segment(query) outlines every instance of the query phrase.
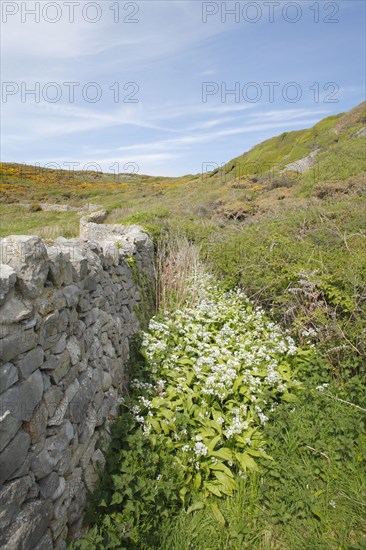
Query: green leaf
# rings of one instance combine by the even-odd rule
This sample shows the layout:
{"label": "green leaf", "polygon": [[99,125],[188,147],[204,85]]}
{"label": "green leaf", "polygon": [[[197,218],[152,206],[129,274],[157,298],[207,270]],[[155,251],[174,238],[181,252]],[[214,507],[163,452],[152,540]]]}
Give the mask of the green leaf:
{"label": "green leaf", "polygon": [[222,432],[222,425],[214,420],[210,420],[209,422],[210,426],[214,428],[216,432],[218,432],[220,435]]}
{"label": "green leaf", "polygon": [[258,457],[262,457],[271,460],[273,460],[273,458],[269,455],[264,452],[265,451],[260,451],[253,449],[248,448],[246,452],[248,454],[252,456]]}
{"label": "green leaf", "polygon": [[174,416],[174,412],[170,410],[165,408],[161,408],[159,411],[159,414],[163,416],[165,418],[171,421]]}
{"label": "green leaf", "polygon": [[233,490],[228,488],[221,484],[218,484],[218,488],[222,494],[229,496],[233,496],[234,491]]}
{"label": "green leaf", "polygon": [[320,511],[316,508],[315,507],[311,508],[311,510],[312,513],[317,519],[322,520],[323,518]]}
{"label": "green leaf", "polygon": [[164,403],[164,399],[160,397],[154,397],[151,401],[152,407],[156,409],[159,409],[162,404]]}
{"label": "green leaf", "polygon": [[233,456],[232,452],[229,448],[223,447],[219,449],[210,453],[210,456],[212,456],[223,459],[224,460],[232,461],[233,460]]}
{"label": "green leaf", "polygon": [[168,426],[165,422],[161,421],[160,424],[161,428],[165,435],[168,435],[170,431]]}
{"label": "green leaf", "polygon": [[255,461],[246,453],[241,453],[235,452],[235,456],[241,467],[245,472],[247,469],[252,470],[259,471],[259,469]]}
{"label": "green leaf", "polygon": [[221,491],[219,489],[217,484],[211,483],[206,482],[204,485],[205,488],[210,492],[216,496],[221,497],[222,495]]}
{"label": "green leaf", "polygon": [[219,435],[215,437],[207,444],[207,446],[209,451],[213,451],[216,445],[221,438],[221,436]]}
{"label": "green leaf", "polygon": [[122,497],[121,493],[117,492],[113,494],[111,502],[111,505],[118,504],[119,504],[123,501],[123,497]]}
{"label": "green leaf", "polygon": [[209,464],[210,469],[213,470],[221,471],[225,472],[228,476],[233,477],[233,473],[231,471],[226,465],[221,462],[219,462],[216,464],[213,463]]}
{"label": "green leaf", "polygon": [[227,475],[227,474],[221,471],[213,471],[213,473],[218,480],[227,490],[232,491],[236,490],[237,486],[235,480]]}
{"label": "green leaf", "polygon": [[288,392],[284,392],[281,397],[281,400],[291,403],[292,402],[297,402],[298,400],[298,399],[295,395]]}
{"label": "green leaf", "polygon": [[195,489],[199,489],[201,485],[202,477],[200,472],[198,472],[195,477],[193,483],[194,490]]}
{"label": "green leaf", "polygon": [[[215,436],[215,432],[212,430],[208,429],[206,430],[201,430],[201,431],[196,434],[202,438],[211,437]],[[219,437],[220,439],[220,436]]]}
{"label": "green leaf", "polygon": [[161,425],[160,427],[160,423],[157,419],[153,418],[149,418],[149,422],[153,428],[156,433],[159,434],[162,432]]}
{"label": "green leaf", "polygon": [[184,505],[185,498],[185,494],[186,495],[188,491],[188,487],[187,486],[183,486],[185,487],[181,488],[179,492],[180,498]]}
{"label": "green leaf", "polygon": [[186,378],[186,382],[185,382],[187,386],[191,386],[193,379],[195,376],[195,372],[190,372],[192,373],[187,374]]}
{"label": "green leaf", "polygon": [[193,366],[194,362],[193,360],[187,357],[182,357],[177,360],[177,364],[184,366],[184,365],[188,365]]}
{"label": "green leaf", "polygon": [[210,505],[211,508],[216,520],[222,525],[224,526],[226,525],[226,521],[225,518],[219,508],[217,504],[213,502]]}
{"label": "green leaf", "polygon": [[245,376],[241,375],[235,381],[233,386],[233,390],[232,393],[236,393],[237,392],[239,388],[242,384],[244,377]]}
{"label": "green leaf", "polygon": [[204,508],[205,506],[206,505],[202,502],[200,501],[193,504],[187,509],[186,513],[189,514],[193,512]]}

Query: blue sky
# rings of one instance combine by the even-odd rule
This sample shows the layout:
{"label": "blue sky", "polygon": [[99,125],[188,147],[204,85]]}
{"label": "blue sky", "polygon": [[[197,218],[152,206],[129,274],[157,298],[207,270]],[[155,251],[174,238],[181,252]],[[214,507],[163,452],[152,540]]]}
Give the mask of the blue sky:
{"label": "blue sky", "polygon": [[[104,171],[137,171],[142,174],[174,176],[200,172],[204,163],[224,163],[263,140],[283,132],[311,126],[326,116],[348,110],[365,99],[365,2],[356,0],[326,1],[211,2],[170,0],[75,2],[72,22],[71,8],[64,2],[38,2],[39,21],[26,9],[37,9],[36,2],[7,2],[2,2],[2,161],[46,165],[53,162],[65,169],[73,162],[77,170],[96,162]],[[240,8],[234,16],[224,11]],[[35,88],[36,94],[25,94]]]}

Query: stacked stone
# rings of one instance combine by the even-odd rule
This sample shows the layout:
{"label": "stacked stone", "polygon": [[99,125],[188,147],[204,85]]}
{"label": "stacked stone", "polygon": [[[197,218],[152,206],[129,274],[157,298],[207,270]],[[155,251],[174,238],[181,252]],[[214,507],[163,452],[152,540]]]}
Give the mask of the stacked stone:
{"label": "stacked stone", "polygon": [[70,240],[59,238],[50,247],[35,236],[11,236],[0,240],[0,546],[3,550],[66,549],[66,538],[79,536],[87,492],[95,486],[99,470],[104,464],[111,423],[118,413],[118,405],[126,384],[125,368],[129,357],[129,341],[141,328],[137,312],[142,310],[141,298],[154,288],[153,247],[150,238],[138,227],[131,228],[100,226],[82,219],[82,238]]}

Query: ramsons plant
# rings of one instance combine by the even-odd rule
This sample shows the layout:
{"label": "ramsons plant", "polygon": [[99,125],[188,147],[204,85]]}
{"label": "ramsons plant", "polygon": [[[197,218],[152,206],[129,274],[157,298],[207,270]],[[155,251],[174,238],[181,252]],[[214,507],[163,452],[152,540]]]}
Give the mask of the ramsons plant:
{"label": "ramsons plant", "polygon": [[295,399],[292,391],[298,383],[291,378],[291,365],[299,352],[292,339],[266,318],[263,311],[252,304],[240,290],[223,293],[206,276],[197,305],[170,313],[166,312],[161,320],[153,319],[143,338],[143,351],[154,379],[152,384],[143,384],[133,379],[132,384],[143,390],[132,410],[146,437],[153,447],[167,449],[184,474],[185,485],[180,492],[182,500],[193,489],[220,496],[233,494],[236,489],[235,474],[245,476],[247,470],[258,470],[258,459],[270,458],[266,453],[262,428],[279,402]]}

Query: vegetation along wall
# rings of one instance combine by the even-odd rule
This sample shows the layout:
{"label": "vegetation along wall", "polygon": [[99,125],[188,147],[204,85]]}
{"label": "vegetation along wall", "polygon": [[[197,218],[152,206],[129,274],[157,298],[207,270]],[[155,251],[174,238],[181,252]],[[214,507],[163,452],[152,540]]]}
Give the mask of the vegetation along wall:
{"label": "vegetation along wall", "polygon": [[128,360],[131,339],[139,330],[155,288],[153,258],[153,245],[148,235],[137,226],[98,225],[83,217],[81,221],[80,238],[69,240],[61,238],[49,245],[36,236],[10,236],[0,240],[0,519],[0,547],[4,550],[66,549],[66,536],[79,533],[87,492],[95,486],[99,468],[103,467],[111,423],[117,414],[119,402],[126,384],[125,366]]}

